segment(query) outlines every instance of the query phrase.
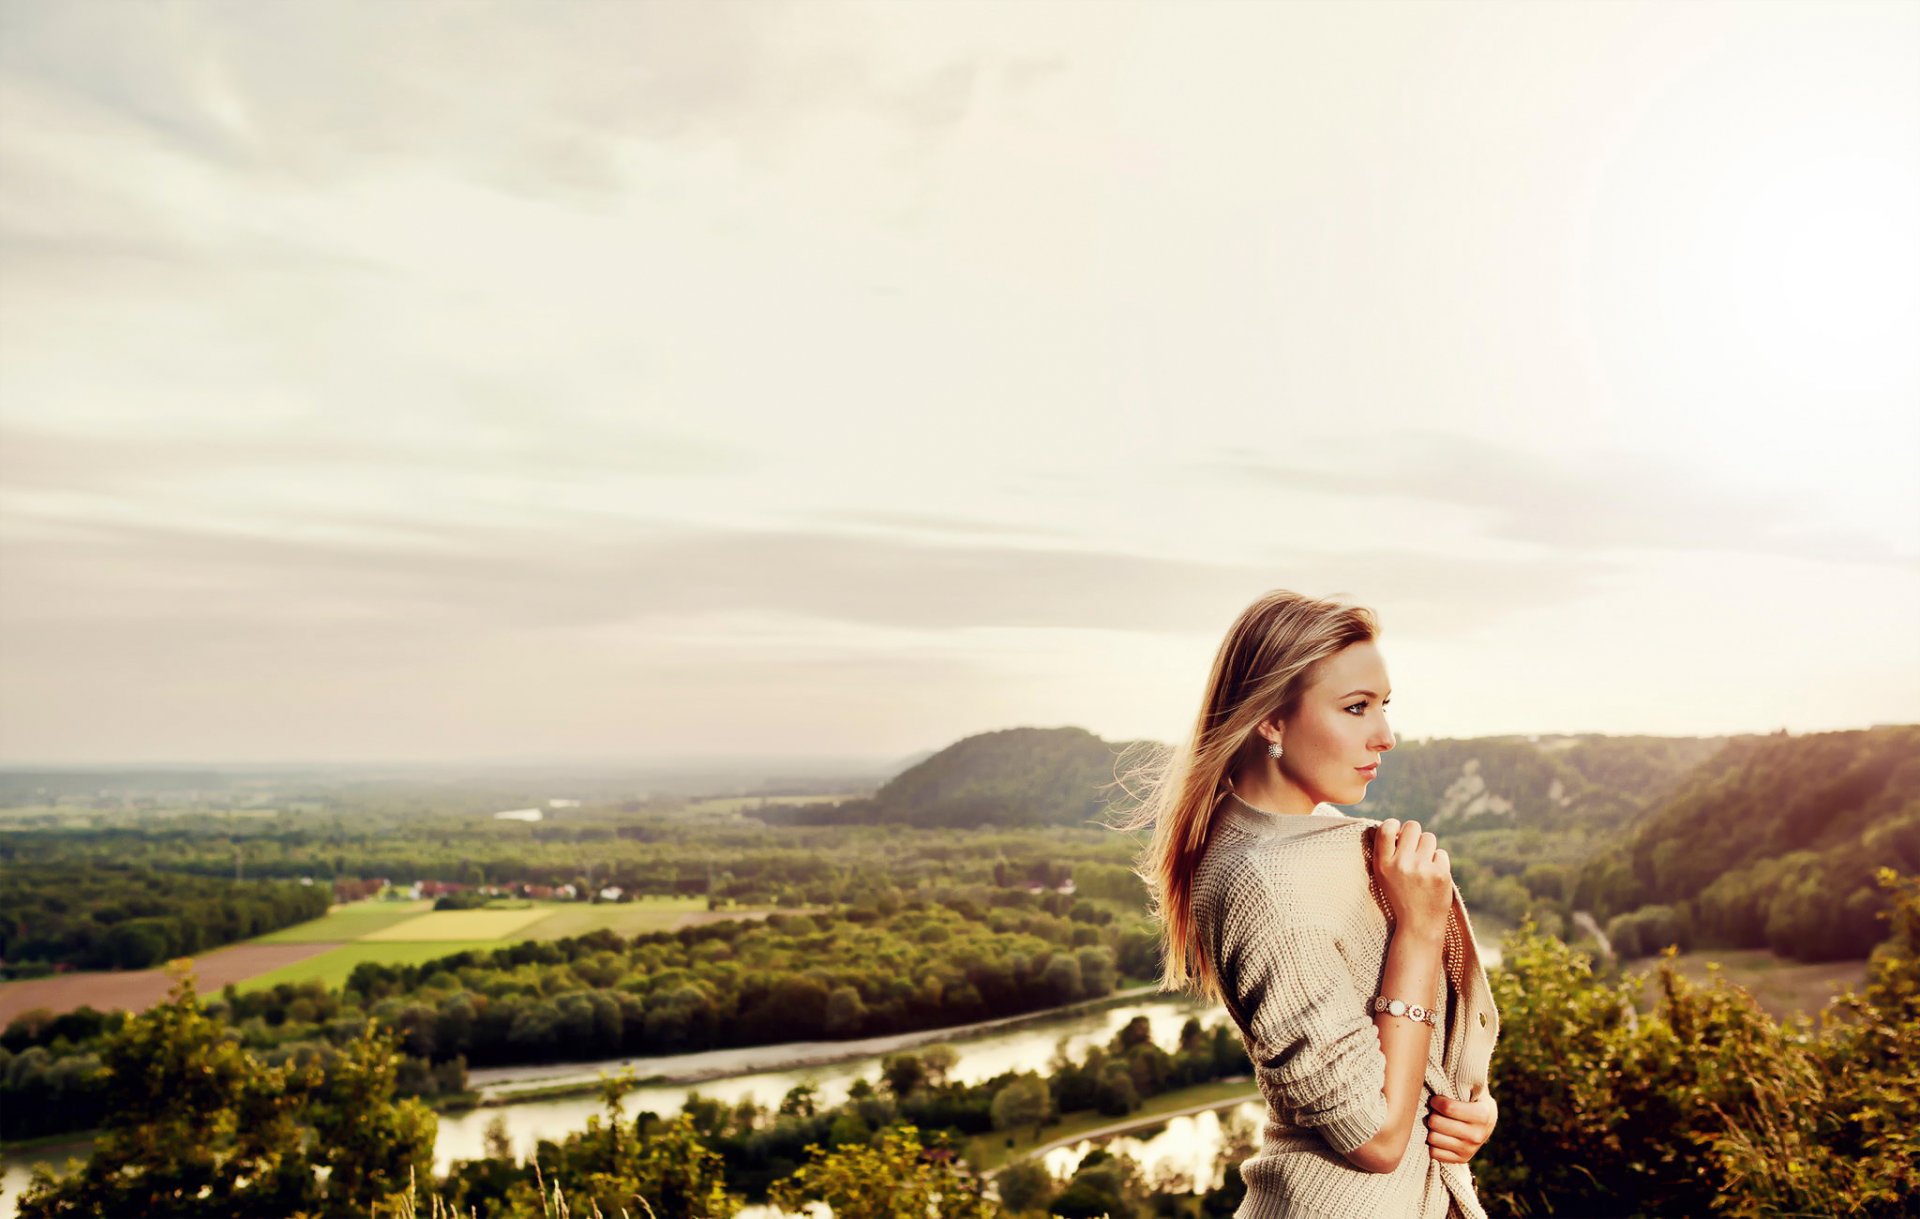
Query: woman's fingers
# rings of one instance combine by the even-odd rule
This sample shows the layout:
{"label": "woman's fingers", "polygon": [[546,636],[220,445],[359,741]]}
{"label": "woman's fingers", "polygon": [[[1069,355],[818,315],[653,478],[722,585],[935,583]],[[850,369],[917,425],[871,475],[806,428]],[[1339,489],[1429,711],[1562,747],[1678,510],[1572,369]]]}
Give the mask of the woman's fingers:
{"label": "woman's fingers", "polygon": [[1376,848],[1377,862],[1383,867],[1392,863],[1397,849],[1400,823],[1397,818],[1387,818],[1380,823],[1376,831]]}
{"label": "woman's fingers", "polygon": [[1430,1110],[1427,1119],[1428,1129],[1436,1135],[1459,1139],[1467,1142],[1476,1143],[1483,1140],[1485,1133],[1482,1122],[1458,1119],[1446,1116],[1435,1110]]}

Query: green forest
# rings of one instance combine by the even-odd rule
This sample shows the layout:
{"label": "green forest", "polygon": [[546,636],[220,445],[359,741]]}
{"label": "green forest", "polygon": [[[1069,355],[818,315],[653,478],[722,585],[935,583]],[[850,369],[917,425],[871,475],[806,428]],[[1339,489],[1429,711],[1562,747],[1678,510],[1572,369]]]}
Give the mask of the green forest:
{"label": "green forest", "polygon": [[86,969],[140,969],[303,922],[324,914],[334,898],[331,886],[291,881],[242,883],[96,858],[87,862],[9,859],[0,879],[0,978],[41,976],[59,967]]}
{"label": "green forest", "polygon": [[[0,816],[0,969],[15,977],[143,966],[300,925],[340,900],[430,883],[451,889],[445,908],[489,909],[530,886],[568,886],[583,904],[677,895],[710,912],[702,924],[631,935],[607,930],[357,964],[338,986],[309,981],[184,993],[141,1016],[84,1007],[24,1011],[0,1030],[0,1140],[99,1131],[95,1186],[41,1184],[37,1214],[89,1213],[61,1190],[153,1188],[171,1172],[199,1182],[178,1214],[228,1214],[205,1199],[286,1189],[263,1213],[427,1213],[436,1205],[479,1215],[550,1214],[525,1165],[497,1155],[432,1181],[410,1148],[439,1107],[473,1102],[468,1070],[911,1032],[1052,1009],[1158,979],[1158,937],[1130,862],[1140,842],[1106,828],[1116,762],[1129,748],[1074,729],[1019,729],[967,739],[908,768],[869,797],[584,800],[530,823],[490,815],[538,803],[537,788],[311,782],[275,794],[209,781],[195,798],[84,797],[16,783]],[[1413,817],[1439,832],[1477,926],[1517,926],[1496,983],[1509,1035],[1495,1059],[1504,1124],[1480,1162],[1484,1192],[1519,1214],[1559,1213],[1595,1198],[1596,1180],[1559,1174],[1573,1148],[1622,1199],[1706,1199],[1703,1182],[1741,1181],[1740,1198],[1828,1189],[1877,1215],[1871,1176],[1910,1182],[1913,1150],[1887,1123],[1913,1112],[1911,923],[1888,877],[1920,874],[1920,727],[1896,726],[1851,732],[1693,739],[1564,737],[1408,742],[1392,752],[1359,815]],[[827,1113],[800,1095],[772,1114],[696,1113],[600,1124],[542,1150],[540,1162],[581,1199],[629,1187],[720,1209],[791,1183],[886,1170],[969,1190],[955,1142],[1081,1110],[1125,1114],[1159,1092],[1245,1072],[1239,1044],[1196,1034],[1174,1055],[1133,1041],[1107,1048],[1097,1065],[967,1088],[904,1064],[892,1085]],[[1836,1005],[1816,1027],[1773,1023],[1734,987],[1694,988],[1661,966],[1662,1014],[1632,1018],[1626,965],[1662,950],[1765,947],[1785,960],[1874,960],[1870,998]],[[124,1173],[111,1158],[149,1156],[167,1105],[126,1095],[140,1053],[234,1078],[191,1095],[255,1121],[262,1140]],[[1044,1184],[1019,1164],[997,1181],[1008,1212],[1173,1214],[1115,1158],[1089,1159],[1073,1182]],[[347,1122],[390,1131],[393,1144],[351,1171],[317,1144]],[[1829,1098],[1791,1129],[1771,1129],[1762,1075]],[[1224,1193],[1189,1198],[1191,1214],[1231,1214],[1233,1174]],[[1610,1105],[1630,1103],[1644,1119],[1595,1126]],[[1786,1169],[1771,1160],[1781,1140],[1798,1149]],[[1578,927],[1600,924],[1617,958]],[[1546,1119],[1513,1125],[1523,1103]]]}
{"label": "green forest", "polygon": [[[70,1175],[39,1173],[20,1202],[22,1219],[119,1214],[186,1216],[229,1214],[521,1217],[617,1213],[717,1217],[766,1200],[792,1212],[817,1199],[846,1219],[893,1219],[905,1208],[948,1216],[1230,1216],[1244,1188],[1230,1170],[1219,1188],[1152,1186],[1131,1160],[1096,1149],[1062,1182],[1031,1161],[1007,1164],[987,1197],[982,1174],[956,1153],[967,1136],[1041,1128],[1073,1111],[1125,1114],[1153,1093],[1245,1071],[1244,1051],[1225,1025],[1208,1034],[1190,1020],[1174,1053],[1153,1044],[1140,1019],[1082,1057],[969,1085],[949,1082],[920,1055],[895,1055],[877,1088],[860,1081],[845,1105],[822,1107],[798,1087],[771,1110],[691,1098],[678,1114],[625,1116],[616,1102],[630,1080],[605,1082],[606,1115],[520,1160],[503,1150],[432,1173],[433,1112],[395,1093],[398,1052],[392,1035],[364,1026],[325,1058],[275,1067],[261,1060],[182,983],[171,1001],[118,1026],[102,1044],[109,1100],[98,1149]],[[1789,1214],[1904,1216],[1920,1187],[1920,881],[1883,869],[1875,879],[1895,902],[1891,936],[1875,951],[1866,992],[1842,994],[1813,1022],[1774,1023],[1737,987],[1694,987],[1660,961],[1658,1010],[1629,1021],[1631,977],[1613,983],[1595,974],[1591,960],[1527,923],[1507,943],[1507,965],[1492,976],[1505,1027],[1490,1090],[1502,1102],[1499,1126],[1474,1163],[1479,1194],[1492,1212],[1524,1217],[1567,1214],[1779,1216]]]}

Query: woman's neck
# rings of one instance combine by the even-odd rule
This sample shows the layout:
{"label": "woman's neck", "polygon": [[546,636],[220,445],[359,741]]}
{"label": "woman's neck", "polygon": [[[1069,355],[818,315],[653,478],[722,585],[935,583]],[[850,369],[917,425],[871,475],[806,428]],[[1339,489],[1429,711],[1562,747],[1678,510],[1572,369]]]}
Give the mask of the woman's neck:
{"label": "woman's neck", "polygon": [[1254,778],[1228,776],[1227,790],[1259,811],[1273,815],[1311,815],[1318,804],[1302,789],[1289,785],[1266,785]]}

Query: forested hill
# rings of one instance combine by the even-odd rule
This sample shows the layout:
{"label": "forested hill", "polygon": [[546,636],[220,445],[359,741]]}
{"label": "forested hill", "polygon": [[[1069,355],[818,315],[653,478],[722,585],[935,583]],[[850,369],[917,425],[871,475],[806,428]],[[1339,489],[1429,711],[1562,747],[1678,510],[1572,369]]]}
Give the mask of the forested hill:
{"label": "forested hill", "polygon": [[1647,940],[1717,947],[1765,947],[1807,961],[1863,956],[1887,931],[1875,913],[1890,908],[1890,897],[1873,882],[1876,868],[1888,865],[1908,874],[1920,868],[1920,725],[1891,725],[1862,730],[1736,738],[1687,776],[1680,788],[1634,827],[1623,848],[1591,862],[1578,878],[1574,904],[1591,908],[1598,916],[1621,915],[1631,935],[1637,918],[1648,926]]}
{"label": "forested hill", "polygon": [[1098,816],[1118,790],[1114,786],[1116,762],[1130,742],[1109,742],[1084,729],[1020,727],[984,733],[962,739],[898,774],[868,799],[848,801],[830,808],[790,806],[754,814],[766,819],[790,822],[888,824],[973,828],[994,825],[1085,825]]}
{"label": "forested hill", "polygon": [[[1729,738],[1615,737],[1584,735],[1443,740],[1402,744],[1389,754],[1365,802],[1352,811],[1368,817],[1397,816],[1455,830],[1495,828],[1519,824],[1549,829],[1578,825],[1603,833],[1619,830],[1672,792],[1690,770],[1716,753]],[[907,768],[868,799],[849,801],[830,808],[791,806],[762,813],[768,820],[968,827],[991,825],[1084,825],[1101,813],[1108,799],[1117,797],[1116,763],[1132,742],[1110,742],[1078,727],[1021,727],[969,736]]]}
{"label": "forested hill", "polygon": [[1460,831],[1522,824],[1549,830],[1577,825],[1600,832],[1619,830],[1670,794],[1692,769],[1716,754],[1729,738],[1582,735],[1445,739],[1401,743],[1383,758],[1378,778],[1369,787],[1366,800],[1350,811],[1371,818],[1417,819],[1430,828]]}

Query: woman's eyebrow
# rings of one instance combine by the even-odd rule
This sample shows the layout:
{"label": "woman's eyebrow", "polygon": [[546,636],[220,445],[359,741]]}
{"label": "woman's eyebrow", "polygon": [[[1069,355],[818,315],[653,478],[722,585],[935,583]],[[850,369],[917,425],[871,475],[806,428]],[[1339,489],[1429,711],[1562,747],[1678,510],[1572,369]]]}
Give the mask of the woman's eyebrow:
{"label": "woman's eyebrow", "polygon": [[1349,692],[1338,697],[1346,698],[1358,694],[1363,694],[1369,697],[1378,697],[1374,691],[1362,689]]}

